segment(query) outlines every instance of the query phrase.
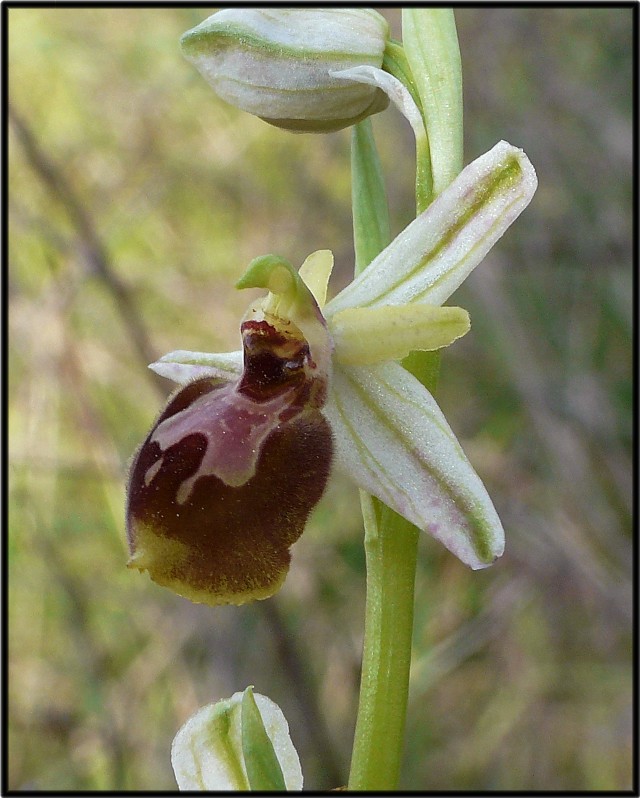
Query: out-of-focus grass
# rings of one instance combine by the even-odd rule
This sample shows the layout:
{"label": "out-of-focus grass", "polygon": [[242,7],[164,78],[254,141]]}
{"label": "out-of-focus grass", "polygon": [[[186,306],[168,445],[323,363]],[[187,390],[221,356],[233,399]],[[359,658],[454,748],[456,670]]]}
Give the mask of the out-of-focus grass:
{"label": "out-of-focus grass", "polygon": [[[9,788],[45,790],[173,789],[168,747],[176,730],[197,707],[252,684],[282,705],[301,755],[307,786],[323,789],[346,783],[357,695],[364,589],[362,534],[354,488],[337,475],[296,547],[290,576],[278,598],[247,607],[213,609],[193,605],[124,568],[123,501],[127,462],[171,388],[153,380],[143,360],[175,348],[218,350],[237,346],[238,321],[250,298],[230,288],[251,258],[274,250],[299,263],[313,249],[331,247],[336,255],[335,289],[348,281],[352,263],[347,131],[322,137],[288,135],[223,105],[179,54],[178,36],[206,15],[202,9],[64,9],[8,9],[10,86],[9,256],[10,398]],[[456,11],[464,66],[467,162],[503,138],[524,148],[539,172],[540,188],[530,208],[456,296],[456,303],[471,309],[474,330],[445,355],[438,398],[492,494],[507,529],[507,554],[491,570],[472,574],[432,541],[422,540],[406,758],[401,786],[416,789],[614,790],[631,784],[631,92],[632,8],[465,8]],[[406,123],[390,110],[375,119],[396,232],[412,214],[412,141]],[[398,11],[387,12],[399,35]]]}

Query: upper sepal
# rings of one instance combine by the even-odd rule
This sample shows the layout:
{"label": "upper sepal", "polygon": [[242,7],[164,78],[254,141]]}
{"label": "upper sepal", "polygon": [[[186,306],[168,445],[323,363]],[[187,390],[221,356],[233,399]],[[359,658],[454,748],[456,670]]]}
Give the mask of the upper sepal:
{"label": "upper sepal", "polygon": [[442,305],[485,256],[530,202],[537,187],[537,177],[533,167],[523,151],[503,141],[467,166],[427,209],[405,228],[370,264],[364,271],[324,308],[327,316],[351,307],[372,307],[420,302],[435,305]]}

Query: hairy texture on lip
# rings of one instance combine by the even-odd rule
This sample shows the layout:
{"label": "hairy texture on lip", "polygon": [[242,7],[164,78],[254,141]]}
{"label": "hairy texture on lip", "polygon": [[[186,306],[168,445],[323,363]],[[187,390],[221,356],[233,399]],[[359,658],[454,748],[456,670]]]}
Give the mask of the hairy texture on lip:
{"label": "hairy texture on lip", "polygon": [[192,381],[173,395],[135,457],[130,473],[127,512],[127,531],[131,557],[128,566],[148,571],[153,580],[194,601],[211,604],[240,603],[272,595],[282,584],[290,563],[289,548],[301,534],[309,514],[321,497],[329,474],[333,448],[330,427],[320,411],[326,395],[325,381],[317,375],[305,341],[275,329],[265,321],[250,321],[243,323],[244,371],[236,381],[208,378]]}
{"label": "hairy texture on lip", "polygon": [[[188,500],[178,504],[176,497],[185,478],[198,470],[206,445],[206,439],[200,434],[189,435],[172,446],[163,455],[158,444],[149,440],[144,443],[132,468],[128,507],[128,533],[131,552],[130,567],[148,571],[153,580],[194,601],[211,604],[240,603],[272,595],[282,584],[290,563],[289,548],[301,535],[309,513],[322,496],[331,464],[332,443],[329,425],[317,410],[276,428],[267,439],[262,448],[255,475],[243,485],[232,488],[213,475],[198,477]],[[145,484],[145,476],[159,460],[161,464],[149,484]],[[185,390],[207,390],[207,380],[204,385],[194,383]]]}

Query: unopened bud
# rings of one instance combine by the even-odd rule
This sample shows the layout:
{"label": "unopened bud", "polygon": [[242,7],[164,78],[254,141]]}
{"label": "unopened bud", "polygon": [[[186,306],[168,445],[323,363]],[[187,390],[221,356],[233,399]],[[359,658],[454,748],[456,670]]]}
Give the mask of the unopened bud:
{"label": "unopened bud", "polygon": [[242,692],[235,693],[231,698],[203,707],[185,723],[174,739],[171,753],[172,765],[180,790],[199,791],[248,791],[279,790],[300,791],[304,785],[299,759],[290,737],[287,721],[279,707],[267,697],[253,692],[251,687]]}
{"label": "unopened bud", "polygon": [[362,65],[381,67],[389,31],[386,19],[373,10],[365,8],[278,8],[274,9],[230,8],[214,14],[181,37],[183,51],[221,98],[240,109],[253,114],[276,126],[296,132],[329,132],[349,126],[387,107],[389,98],[379,88],[334,77],[332,73]]}

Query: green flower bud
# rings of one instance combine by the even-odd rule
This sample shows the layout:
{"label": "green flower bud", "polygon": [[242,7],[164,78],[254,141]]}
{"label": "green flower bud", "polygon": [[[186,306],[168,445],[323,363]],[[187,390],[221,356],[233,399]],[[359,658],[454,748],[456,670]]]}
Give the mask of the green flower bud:
{"label": "green flower bud", "polygon": [[378,87],[338,78],[333,73],[363,65],[381,67],[389,32],[386,20],[374,10],[365,8],[278,8],[274,9],[230,8],[216,13],[182,36],[181,43],[184,55],[192,62],[222,99],[279,127],[296,132],[329,132],[349,126],[387,107],[389,98]]}
{"label": "green flower bud", "polygon": [[172,743],[171,758],[176,780],[181,791],[301,791],[303,786],[303,778],[298,755],[290,737],[287,721],[277,704],[248,687],[243,693],[237,692],[231,698],[203,707],[184,724]]}

